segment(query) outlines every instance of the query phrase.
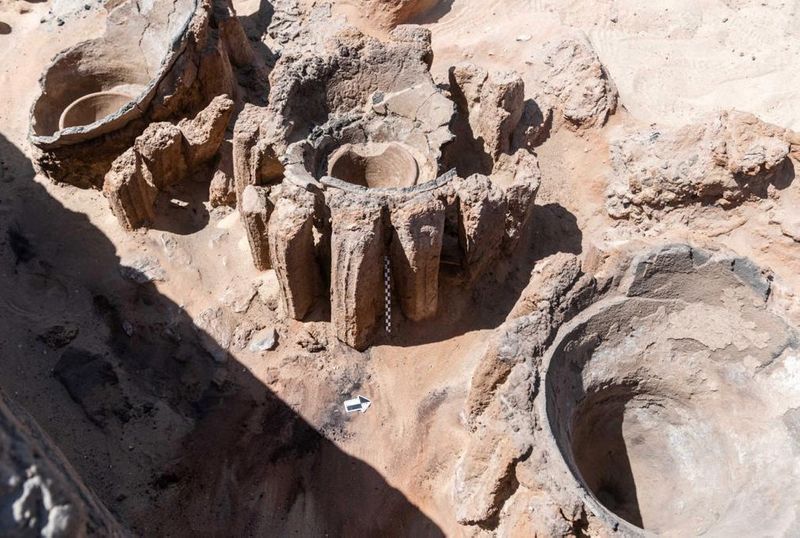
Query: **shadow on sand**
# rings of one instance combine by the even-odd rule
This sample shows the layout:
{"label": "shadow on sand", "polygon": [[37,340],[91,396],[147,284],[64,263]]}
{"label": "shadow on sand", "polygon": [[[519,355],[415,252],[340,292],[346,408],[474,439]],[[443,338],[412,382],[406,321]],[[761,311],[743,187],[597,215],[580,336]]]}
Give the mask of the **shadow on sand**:
{"label": "shadow on sand", "polygon": [[137,283],[123,277],[114,245],[84,215],[67,209],[36,181],[29,160],[12,144],[0,135],[0,357],[1,385],[11,397],[27,408],[116,517],[136,535],[163,536],[443,536],[442,530],[374,469],[340,450],[331,440],[308,423],[233,358],[219,365],[199,343],[201,337],[187,313],[149,283]]}
{"label": "shadow on sand", "polygon": [[531,272],[537,262],[551,255],[561,252],[580,254],[582,250],[582,233],[578,226],[576,217],[564,207],[552,203],[535,206],[532,216],[517,245],[508,257],[500,256],[474,284],[470,293],[458,276],[448,276],[444,270],[440,272],[439,305],[436,317],[422,322],[413,322],[403,319],[395,297],[392,322],[393,330],[391,336],[381,332],[374,343],[407,347],[445,340],[473,331],[496,328],[504,322],[530,280]]}

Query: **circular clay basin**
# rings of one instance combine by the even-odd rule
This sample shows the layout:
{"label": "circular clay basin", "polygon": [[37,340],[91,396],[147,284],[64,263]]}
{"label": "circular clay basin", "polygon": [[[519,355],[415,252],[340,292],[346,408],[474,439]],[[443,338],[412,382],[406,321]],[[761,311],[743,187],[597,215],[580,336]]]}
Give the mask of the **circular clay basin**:
{"label": "circular clay basin", "polygon": [[332,153],[328,160],[328,175],[346,182],[366,188],[402,188],[415,186],[419,175],[419,167],[417,161],[411,151],[402,144],[397,142],[383,143],[375,143],[371,142],[364,144],[344,144]]}
{"label": "circular clay basin", "polygon": [[625,535],[694,536],[779,536],[796,534],[800,513],[800,360],[797,331],[768,306],[769,287],[749,262],[740,258],[716,260],[685,247],[669,248],[635,267],[634,282],[626,296],[607,299],[593,305],[562,327],[544,359],[544,410],[549,443],[555,443],[581,500],[596,514]]}
{"label": "circular clay basin", "polygon": [[201,7],[198,0],[176,0],[167,2],[122,0],[105,3],[108,13],[103,36],[83,41],[60,52],[46,68],[39,81],[40,92],[31,109],[30,140],[41,149],[51,149],[85,142],[121,129],[143,114],[157,95],[157,88],[162,83],[189,42],[191,21]]}
{"label": "circular clay basin", "polygon": [[116,91],[101,91],[82,96],[66,107],[59,119],[59,130],[70,127],[75,127],[89,125],[114,113],[133,100],[135,96]]}

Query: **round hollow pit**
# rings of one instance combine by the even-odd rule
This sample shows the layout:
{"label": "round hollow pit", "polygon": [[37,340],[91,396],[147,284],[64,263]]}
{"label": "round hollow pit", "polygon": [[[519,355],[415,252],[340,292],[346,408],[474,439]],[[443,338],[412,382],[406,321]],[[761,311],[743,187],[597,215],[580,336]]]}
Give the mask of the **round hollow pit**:
{"label": "round hollow pit", "polygon": [[86,95],[77,99],[64,110],[59,121],[59,129],[70,127],[89,125],[114,113],[132,100],[136,96],[130,94],[117,91],[102,91]]}
{"label": "round hollow pit", "polygon": [[[35,100],[31,114],[31,134],[33,143],[41,147],[80,142],[120,128],[142,113],[156,93],[154,89],[172,67],[188,37],[189,22],[198,8],[197,0],[177,0],[173,2],[150,2],[146,3],[124,0],[110,5],[105,32],[101,37],[81,42],[61,52],[47,67],[40,80],[40,94]],[[125,106],[133,103],[137,106]]]}
{"label": "round hollow pit", "polygon": [[735,276],[729,263],[709,262],[688,272],[653,273],[659,284],[634,297],[612,298],[596,304],[569,323],[545,358],[545,404],[550,432],[586,503],[595,513],[636,534],[644,531],[667,536],[712,535],[783,535],[799,514],[800,486],[794,478],[800,470],[800,356],[797,349],[797,331],[767,308],[764,296]]}
{"label": "round hollow pit", "polygon": [[352,184],[369,188],[399,188],[410,187],[416,184],[419,174],[419,166],[414,156],[404,145],[395,142],[385,143],[345,144],[337,149],[329,158],[328,175]]}
{"label": "round hollow pit", "polygon": [[[118,111],[124,106],[138,97],[145,88],[148,81],[147,70],[142,63],[124,57],[121,53],[116,57],[100,53],[108,48],[97,47],[84,51],[82,47],[78,47],[62,57],[50,67],[44,78],[47,90],[35,103],[33,115],[33,132],[37,135],[50,135],[68,127],[81,127],[90,125]],[[50,85],[56,89],[50,90]]]}

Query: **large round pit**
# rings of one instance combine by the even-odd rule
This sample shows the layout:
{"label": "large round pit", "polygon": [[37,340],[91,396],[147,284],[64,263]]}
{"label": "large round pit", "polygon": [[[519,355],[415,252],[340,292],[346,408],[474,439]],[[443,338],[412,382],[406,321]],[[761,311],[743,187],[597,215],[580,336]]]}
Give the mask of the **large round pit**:
{"label": "large round pit", "polygon": [[[686,248],[659,254],[640,265],[628,296],[607,299],[589,308],[564,327],[545,358],[545,412],[552,437],[588,506],[615,525],[634,534],[652,533],[669,536],[785,535],[800,513],[800,485],[796,479],[800,470],[800,355],[797,350],[797,331],[768,307],[763,287],[737,274],[736,260],[709,260]],[[665,264],[664,256],[678,259]]]}

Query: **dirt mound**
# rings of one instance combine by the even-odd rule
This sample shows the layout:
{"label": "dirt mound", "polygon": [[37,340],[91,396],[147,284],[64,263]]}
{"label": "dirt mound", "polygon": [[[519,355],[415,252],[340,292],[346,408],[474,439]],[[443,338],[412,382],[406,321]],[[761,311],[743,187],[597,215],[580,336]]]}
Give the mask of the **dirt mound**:
{"label": "dirt mound", "polygon": [[372,35],[383,36],[398,25],[414,23],[422,20],[425,15],[444,3],[442,0],[337,0],[333,2],[335,10],[345,15],[349,22],[363,31]]}
{"label": "dirt mound", "polygon": [[722,113],[703,123],[674,130],[652,128],[624,136],[613,142],[610,150],[613,175],[609,184],[607,210],[612,217],[638,220],[657,216],[674,208],[694,204],[715,204],[728,208],[751,198],[768,196],[777,189],[784,189],[794,176],[793,166],[789,157],[793,135],[790,131],[761,122],[754,115],[733,111]]}

